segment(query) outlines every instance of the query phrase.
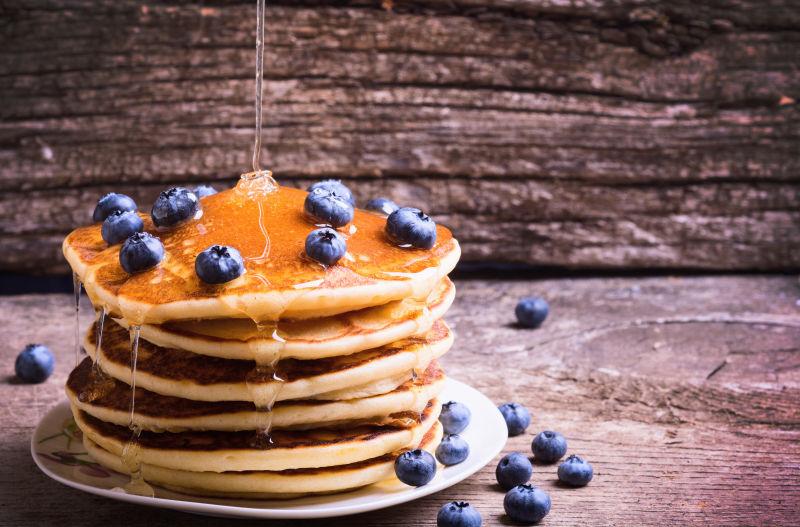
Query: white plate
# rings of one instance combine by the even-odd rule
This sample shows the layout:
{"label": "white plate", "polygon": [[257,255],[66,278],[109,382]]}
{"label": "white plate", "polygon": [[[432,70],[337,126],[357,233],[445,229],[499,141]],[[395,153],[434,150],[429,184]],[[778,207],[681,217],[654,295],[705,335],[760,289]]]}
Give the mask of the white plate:
{"label": "white plate", "polygon": [[440,399],[446,401],[454,400],[466,404],[472,412],[471,423],[462,435],[470,445],[470,454],[462,464],[449,467],[438,466],[436,477],[427,485],[417,488],[408,487],[396,480],[391,480],[346,493],[302,498],[290,500],[246,500],[197,497],[174,492],[156,487],[156,498],[145,497],[112,490],[128,483],[128,477],[104,468],[94,462],[86,453],[72,419],[69,404],[65,401],[54,408],[42,419],[34,433],[31,443],[31,450],[34,461],[47,476],[68,486],[90,493],[126,502],[212,516],[273,519],[318,518],[348,515],[380,509],[420,498],[456,484],[481,469],[500,453],[507,441],[507,428],[501,415],[493,403],[476,389],[449,378]]}

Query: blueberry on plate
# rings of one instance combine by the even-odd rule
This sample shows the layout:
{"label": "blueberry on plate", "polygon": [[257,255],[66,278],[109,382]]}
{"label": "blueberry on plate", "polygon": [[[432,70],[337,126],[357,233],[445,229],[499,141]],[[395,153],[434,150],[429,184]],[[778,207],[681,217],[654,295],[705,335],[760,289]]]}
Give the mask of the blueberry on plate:
{"label": "blueberry on plate", "polygon": [[444,430],[444,434],[460,434],[468,425],[471,418],[471,413],[468,407],[461,402],[451,401],[443,404],[439,418]]}
{"label": "blueberry on plate", "polygon": [[506,493],[503,503],[504,509],[509,518],[514,521],[525,524],[534,524],[539,522],[549,513],[551,506],[551,498],[546,492],[537,487],[526,484],[516,486]]}
{"label": "blueberry on plate", "polygon": [[329,179],[331,180],[323,180],[315,183],[308,187],[306,190],[310,193],[319,188],[325,189],[335,193],[346,201],[352,206],[355,206],[356,202],[350,189],[339,180]]}
{"label": "blueberry on plate", "polygon": [[338,194],[334,191],[323,188],[316,188],[307,195],[304,204],[304,210],[308,216],[312,218],[315,222],[327,224],[333,227],[341,227],[352,221],[354,214],[354,208],[346,199]]}
{"label": "blueberry on plate", "polygon": [[375,198],[368,201],[364,209],[382,214],[387,216],[399,208],[397,204],[391,200],[387,198],[379,197],[380,198]]}
{"label": "blueberry on plate", "polygon": [[442,506],[437,515],[437,527],[480,527],[482,524],[482,519],[479,512],[467,502],[459,502],[453,501]]}
{"label": "blueberry on plate", "polygon": [[582,458],[576,455],[571,455],[559,465],[557,473],[559,481],[571,486],[585,486],[593,479],[593,469],[590,463],[589,463]]}
{"label": "blueberry on plate", "polygon": [[436,459],[444,465],[449,466],[458,464],[462,462],[468,457],[470,449],[468,444],[459,434],[445,435],[435,451]]}
{"label": "blueberry on plate", "polygon": [[53,355],[47,347],[41,344],[28,344],[17,357],[15,363],[15,372],[17,377],[24,382],[29,383],[40,383],[46,380],[53,372],[55,360]]}
{"label": "blueberry on plate", "polygon": [[220,284],[228,282],[240,276],[244,271],[244,262],[238,250],[228,246],[214,245],[209,247],[197,255],[195,262],[195,271],[199,278],[204,282],[210,284]]}
{"label": "blueberry on plate", "polygon": [[312,231],[307,237],[305,243],[305,250],[307,255],[314,260],[324,265],[333,265],[346,254],[346,242],[343,236],[335,230],[331,228],[326,227]]}
{"label": "blueberry on plate", "polygon": [[532,442],[531,448],[535,459],[545,463],[552,463],[564,456],[567,450],[567,442],[563,435],[557,432],[551,431],[543,431],[536,435]]}
{"label": "blueberry on plate", "polygon": [[400,481],[408,485],[416,487],[423,486],[432,480],[436,472],[436,462],[433,456],[427,451],[420,449],[417,449],[405,452],[396,458],[394,467],[396,475]]}
{"label": "blueberry on plate", "polygon": [[537,328],[542,324],[548,315],[549,311],[549,304],[543,298],[537,297],[528,297],[519,301],[515,309],[515,314],[519,324],[524,327],[529,328]]}
{"label": "blueberry on plate", "polygon": [[208,185],[198,185],[191,190],[198,198],[202,198],[211,195],[216,194],[217,190],[213,187]]}
{"label": "blueberry on plate", "polygon": [[531,420],[530,414],[526,407],[518,403],[513,402],[509,402],[498,407],[507,425],[509,436],[516,436],[522,434],[530,424]]}
{"label": "blueberry on plate", "polygon": [[187,189],[182,187],[173,187],[160,193],[153,206],[151,212],[151,216],[154,224],[158,227],[167,228],[172,227],[195,217],[200,209],[199,199],[194,193]]}
{"label": "blueberry on plate", "polygon": [[530,480],[533,470],[532,464],[528,458],[521,453],[515,452],[503,457],[497,465],[495,473],[498,484],[507,491],[516,486],[524,484]]}
{"label": "blueberry on plate", "polygon": [[109,193],[98,200],[92,216],[93,222],[103,222],[112,212],[119,211],[129,211],[134,212],[138,209],[133,199],[126,195],[114,193]]}
{"label": "blueberry on plate", "polygon": [[134,274],[149,269],[159,264],[163,258],[165,253],[163,245],[159,239],[146,232],[140,232],[132,235],[125,241],[120,251],[119,260],[122,267],[127,273]]}
{"label": "blueberry on plate", "polygon": [[418,209],[410,207],[404,207],[396,210],[388,216],[386,224],[386,233],[393,241],[400,245],[409,245],[416,248],[423,249],[429,249],[433,247],[436,241],[437,234],[435,222],[428,216]]}
{"label": "blueberry on plate", "polygon": [[103,222],[101,228],[101,234],[103,239],[110,245],[120,243],[135,233],[142,232],[144,225],[137,212],[131,211],[122,211],[118,210],[111,213]]}

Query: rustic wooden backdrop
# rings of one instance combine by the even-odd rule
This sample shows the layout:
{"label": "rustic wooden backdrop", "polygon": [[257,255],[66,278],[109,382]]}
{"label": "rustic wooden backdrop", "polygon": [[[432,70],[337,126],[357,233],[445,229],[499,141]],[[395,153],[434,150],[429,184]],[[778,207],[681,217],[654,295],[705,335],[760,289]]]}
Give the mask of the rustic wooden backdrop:
{"label": "rustic wooden backdrop", "polygon": [[[586,268],[787,269],[800,267],[800,3],[790,0],[582,0],[441,0],[417,1],[268,1],[265,160],[283,182],[299,185],[320,177],[338,177],[350,182],[359,198],[387,194],[404,203],[421,206],[452,227],[463,243],[466,261],[493,260]],[[130,193],[144,205],[168,184],[208,182],[226,185],[250,165],[253,114],[254,2],[1,0],[0,9],[0,271],[65,272],[58,245],[65,232],[86,220],[97,197],[110,189]]]}

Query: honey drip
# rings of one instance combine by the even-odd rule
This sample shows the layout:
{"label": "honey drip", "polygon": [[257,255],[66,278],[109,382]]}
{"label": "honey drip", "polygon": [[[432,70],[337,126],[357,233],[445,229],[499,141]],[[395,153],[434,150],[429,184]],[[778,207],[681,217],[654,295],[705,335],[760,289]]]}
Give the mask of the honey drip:
{"label": "honey drip", "polygon": [[[246,262],[264,262],[269,256],[271,244],[264,213],[265,199],[277,190],[278,186],[269,171],[262,170],[260,160],[261,150],[263,78],[264,28],[265,0],[257,0],[256,63],[255,96],[255,121],[253,158],[252,162],[253,172],[242,175],[236,187],[236,193],[243,197],[256,203],[258,211],[258,227],[264,239],[263,249],[259,255],[246,257]],[[247,376],[246,383],[256,410],[256,432],[253,442],[255,448],[269,448],[272,444],[271,431],[273,414],[272,410],[286,379],[278,371],[285,340],[278,333],[278,317],[273,321],[265,322],[255,320],[259,335],[267,334],[275,345],[256,355],[254,368]],[[258,273],[252,273],[253,278],[268,286],[270,283],[268,278]]]}
{"label": "honey drip", "polygon": [[131,481],[123,487],[126,493],[154,497],[153,488],[143,480],[141,468],[141,449],[139,441],[142,430],[135,422],[135,401],[136,379],[140,334],[141,327],[137,325],[132,325],[129,330],[130,338],[130,368],[131,372],[130,387],[130,409],[128,426],[131,431],[131,435],[122,452],[122,462],[131,473]]}
{"label": "honey drip", "polygon": [[94,401],[108,394],[114,386],[114,381],[102,370],[102,347],[104,330],[106,319],[109,313],[105,307],[96,311],[96,342],[92,368],[90,374],[89,382],[85,388],[78,396],[79,400],[86,403]]}
{"label": "honey drip", "polygon": [[75,322],[74,326],[75,328],[74,339],[75,365],[77,366],[80,361],[81,342],[80,335],[80,300],[82,288],[82,284],[77,273],[73,273],[73,289],[75,305]]}
{"label": "honey drip", "polygon": [[257,330],[260,335],[267,334],[275,345],[256,355],[254,368],[247,376],[246,383],[256,410],[256,431],[253,441],[253,447],[262,449],[271,447],[273,443],[271,435],[273,412],[274,405],[286,380],[285,376],[279,370],[281,356],[286,342],[279,334],[277,321],[266,322],[257,322]]}

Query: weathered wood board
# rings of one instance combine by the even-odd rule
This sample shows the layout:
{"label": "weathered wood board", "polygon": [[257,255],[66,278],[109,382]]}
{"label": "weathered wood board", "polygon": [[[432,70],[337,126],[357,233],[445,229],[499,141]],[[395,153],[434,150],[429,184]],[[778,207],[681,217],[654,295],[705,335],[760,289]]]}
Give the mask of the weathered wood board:
{"label": "weathered wood board", "polygon": [[[533,482],[550,492],[554,506],[543,526],[604,525],[797,526],[800,503],[800,293],[795,277],[732,276],[728,277],[552,280],[542,281],[458,281],[458,298],[447,318],[458,333],[456,347],[443,359],[449,374],[482,390],[497,403],[514,400],[527,404],[534,416],[529,433],[510,440],[505,451],[528,451],[532,434],[547,428],[565,433],[572,452],[583,454],[594,464],[596,479],[584,489],[568,489],[555,485],[555,466],[535,466]],[[40,417],[63,397],[61,387],[73,361],[73,314],[68,295],[0,297],[6,332],[0,351],[6,374],[0,386],[2,428],[0,432],[0,525],[117,525],[122,517],[128,526],[225,525],[229,522],[122,504],[80,493],[49,480],[35,468],[28,451],[31,432]],[[311,526],[431,526],[440,505],[454,499],[468,500],[480,510],[487,526],[508,524],[502,513],[502,494],[494,483],[492,464],[460,485],[407,505],[342,519],[290,523]],[[50,344],[59,359],[55,375],[42,386],[16,385],[12,376],[14,355],[30,340]],[[536,292],[551,301],[552,314],[540,330],[522,330],[513,326],[513,308],[518,297]],[[281,522],[240,522],[236,525],[277,525]]]}
{"label": "weathered wood board", "polygon": [[[404,203],[422,206],[453,228],[463,243],[465,260],[494,260],[586,268],[785,269],[800,267],[800,107],[800,4],[791,0],[685,1],[597,0],[582,2],[507,0],[413,1],[268,2],[264,160],[284,183],[303,184],[320,177],[344,178],[361,198],[387,194]],[[86,217],[97,197],[111,189],[134,193],[147,207],[157,191],[174,184],[232,180],[250,167],[253,113],[254,1],[213,4],[141,1],[15,0],[0,4],[0,245],[0,270],[64,272],[67,266],[58,258],[60,237]]]}

